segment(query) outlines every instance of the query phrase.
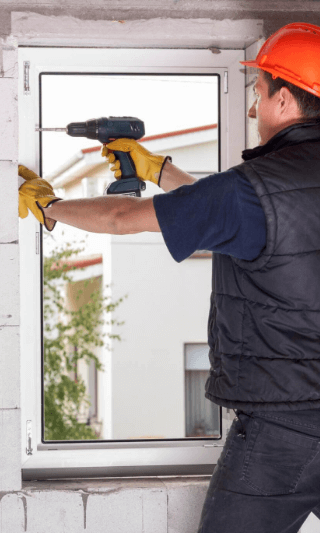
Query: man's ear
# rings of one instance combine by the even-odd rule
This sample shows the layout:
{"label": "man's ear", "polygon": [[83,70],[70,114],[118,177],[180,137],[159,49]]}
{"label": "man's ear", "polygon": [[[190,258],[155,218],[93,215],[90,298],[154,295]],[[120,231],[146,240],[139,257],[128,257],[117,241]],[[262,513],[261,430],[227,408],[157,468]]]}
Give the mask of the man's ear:
{"label": "man's ear", "polygon": [[298,110],[298,108],[297,103],[294,97],[290,91],[287,87],[282,87],[279,91],[280,102],[282,110],[283,109],[288,109],[294,103]]}

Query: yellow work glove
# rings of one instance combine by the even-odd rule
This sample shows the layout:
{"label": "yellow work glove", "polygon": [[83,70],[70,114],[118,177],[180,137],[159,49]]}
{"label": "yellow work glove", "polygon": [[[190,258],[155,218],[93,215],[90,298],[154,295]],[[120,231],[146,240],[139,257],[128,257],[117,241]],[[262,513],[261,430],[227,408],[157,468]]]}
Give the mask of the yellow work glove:
{"label": "yellow work glove", "polygon": [[28,216],[28,208],[30,210],[41,224],[45,225],[48,231],[53,231],[56,221],[53,220],[44,215],[43,207],[47,207],[56,201],[61,200],[55,196],[52,186],[45,180],[41,178],[36,174],[23,165],[19,165],[18,175],[27,180],[19,187],[19,217],[23,219]]}
{"label": "yellow work glove", "polygon": [[115,151],[129,152],[135,166],[137,177],[144,181],[150,181],[159,186],[160,186],[161,173],[167,160],[172,161],[170,156],[165,157],[158,155],[152,154],[136,141],[132,139],[122,138],[111,142],[103,146],[101,155],[106,157],[109,163],[114,165],[110,168],[114,173],[115,178],[120,179],[121,177],[120,162],[112,152]]}

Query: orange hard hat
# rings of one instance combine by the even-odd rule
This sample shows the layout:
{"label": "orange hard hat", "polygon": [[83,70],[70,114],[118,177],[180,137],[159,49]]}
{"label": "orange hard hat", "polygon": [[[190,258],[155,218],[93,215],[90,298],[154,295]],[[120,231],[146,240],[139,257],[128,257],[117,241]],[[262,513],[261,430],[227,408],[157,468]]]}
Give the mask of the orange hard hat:
{"label": "orange hard hat", "polygon": [[320,27],[318,26],[306,23],[292,23],[283,27],[270,36],[262,46],[255,60],[249,61],[240,61],[244,65],[262,69],[272,74],[274,79],[279,77],[319,97],[320,97]]}

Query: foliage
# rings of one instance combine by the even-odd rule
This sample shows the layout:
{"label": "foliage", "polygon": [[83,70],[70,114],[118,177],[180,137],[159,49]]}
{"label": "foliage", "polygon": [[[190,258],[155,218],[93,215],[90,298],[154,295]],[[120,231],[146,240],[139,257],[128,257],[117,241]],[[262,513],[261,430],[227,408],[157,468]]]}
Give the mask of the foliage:
{"label": "foliage", "polygon": [[[123,297],[114,303],[107,297],[102,295],[100,288],[92,291],[89,300],[76,310],[66,309],[63,289],[67,283],[73,283],[71,273],[77,267],[68,265],[68,260],[75,257],[85,249],[79,248],[73,248],[72,244],[67,243],[63,246],[57,247],[44,258],[44,292],[43,296],[44,334],[44,396],[45,440],[78,440],[99,439],[99,434],[86,424],[78,421],[78,414],[86,407],[90,406],[90,401],[86,391],[85,383],[77,373],[78,361],[82,359],[88,364],[93,361],[97,371],[103,371],[103,366],[94,352],[94,347],[103,346],[110,350],[109,344],[103,342],[102,337],[106,336],[110,339],[120,339],[120,335],[102,334],[99,330],[100,326],[104,323],[103,314],[113,312],[123,300]],[[85,281],[85,287],[94,282],[95,277]],[[78,289],[76,299],[80,299],[83,291]],[[109,324],[122,325],[115,320],[110,320]]]}

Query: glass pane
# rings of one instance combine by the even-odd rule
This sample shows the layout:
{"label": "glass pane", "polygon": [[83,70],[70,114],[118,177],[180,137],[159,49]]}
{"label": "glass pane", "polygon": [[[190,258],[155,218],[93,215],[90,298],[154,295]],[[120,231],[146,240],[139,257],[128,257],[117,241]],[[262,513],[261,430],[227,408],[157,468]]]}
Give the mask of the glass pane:
{"label": "glass pane", "polygon": [[[185,364],[185,344],[194,341],[207,343],[207,321],[211,281],[211,267],[210,254],[202,254],[178,264],[171,258],[160,234],[117,236],[89,233],[58,223],[52,233],[43,230],[44,297],[44,437],[45,441],[178,439],[203,437],[204,433],[190,427],[190,419],[200,424],[204,411],[200,404],[204,399],[204,368],[188,368]],[[219,172],[219,77],[215,75],[91,75],[43,74],[41,78],[41,100],[42,128],[64,128],[69,123],[110,116],[133,116],[145,121],[145,136],[140,142],[151,152],[171,156],[175,165],[198,178]],[[101,146],[97,140],[71,137],[62,132],[43,132],[41,138],[42,176],[51,182],[58,197],[65,199],[100,196],[114,175],[101,155]],[[205,416],[205,429],[211,437],[219,434],[218,412],[212,403],[207,409]],[[186,401],[186,390],[195,391],[200,403],[198,414],[194,403]],[[147,182],[146,197],[164,193],[156,186]]]}
{"label": "glass pane", "polygon": [[219,407],[204,396],[205,384],[209,375],[210,366],[208,356],[209,350],[209,346],[205,344],[187,344],[185,348],[185,383],[186,387],[185,391],[186,411],[186,437],[220,437],[220,411]]}

